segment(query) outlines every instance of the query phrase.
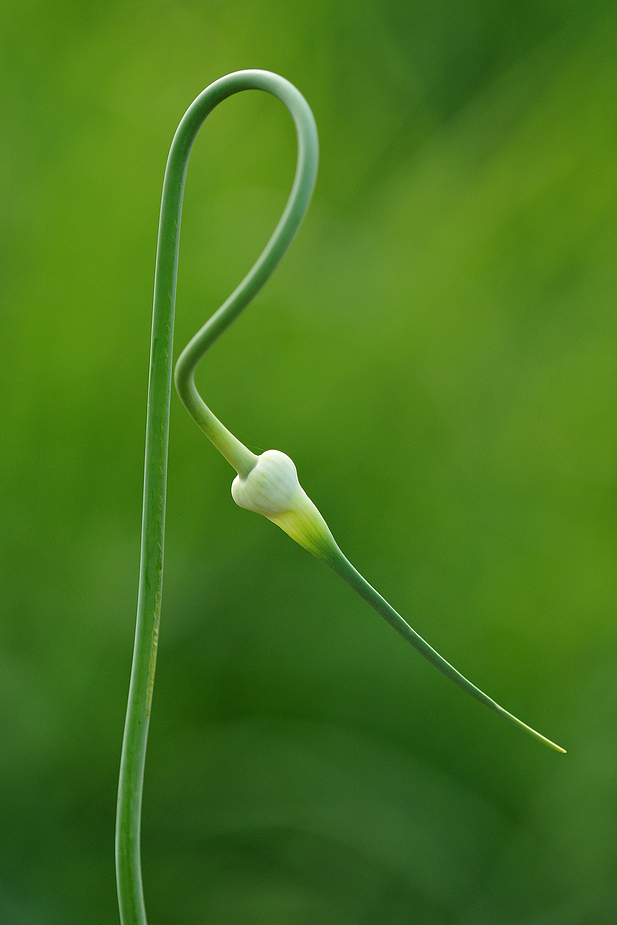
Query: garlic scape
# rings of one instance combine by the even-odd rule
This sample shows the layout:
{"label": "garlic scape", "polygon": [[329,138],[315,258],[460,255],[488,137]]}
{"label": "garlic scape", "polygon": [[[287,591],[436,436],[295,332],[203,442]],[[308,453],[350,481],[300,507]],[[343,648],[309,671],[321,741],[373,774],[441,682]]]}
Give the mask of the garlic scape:
{"label": "garlic scape", "polygon": [[247,305],[275,267],[294,235],[308,205],[316,177],[318,144],[315,124],[309,106],[298,91],[285,81],[266,72],[244,72],[257,75],[255,85],[274,93],[288,106],[296,125],[298,140],[298,161],[292,190],[282,218],[257,263],[224,304],[197,333],[179,357],[175,371],[176,387],[184,405],[207,436],[238,473],[232,485],[232,496],[239,506],[261,514],[276,524],[304,548],[323,561],[341,577],[427,659],[448,677],[478,700],[512,723],[557,751],[565,751],[512,715],[465,678],[424,640],[359,573],[341,552],[321,514],[300,485],[294,463],[282,452],[270,449],[257,457],[227,430],[204,403],[195,386],[194,373],[196,365],[209,347]]}
{"label": "garlic scape", "polygon": [[194,384],[194,369],[204,353],[246,307],[272,273],[290,243],[309,204],[317,173],[318,143],[315,122],[309,106],[295,87],[278,75],[262,70],[246,70],[227,75],[206,88],[193,102],[181,120],[172,142],[163,184],[156,263],[148,393],[139,588],[134,649],[121,759],[116,827],[116,865],[121,925],[146,925],[140,859],[140,822],[146,749],[155,670],[162,593],[170,403],[176,286],[183,192],[189,157],[195,139],[208,114],[228,96],[250,89],[268,92],[282,101],[294,120],[298,144],[298,158],[292,189],[281,219],[259,259],[235,290],[182,351],[175,368],[175,382],[179,396],[193,419],[238,473],[231,490],[237,503],[270,519],[315,556],[325,562],[440,671],[485,705],[558,752],[564,750],[520,721],[467,680],[420,637],[368,582],[362,577],[341,552],[319,511],[301,488],[293,462],[284,454],[273,449],[256,456],[229,432],[204,403]]}

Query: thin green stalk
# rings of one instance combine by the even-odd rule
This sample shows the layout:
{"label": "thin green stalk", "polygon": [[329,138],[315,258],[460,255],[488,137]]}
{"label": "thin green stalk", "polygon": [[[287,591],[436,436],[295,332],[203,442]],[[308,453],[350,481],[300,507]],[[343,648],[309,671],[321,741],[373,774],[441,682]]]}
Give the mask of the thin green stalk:
{"label": "thin green stalk", "polygon": [[299,484],[295,466],[289,457],[279,451],[269,450],[260,455],[255,466],[247,477],[238,476],[232,484],[232,496],[240,506],[264,515],[278,525],[297,542],[326,564],[363,598],[421,654],[440,671],[472,696],[508,721],[544,744],[561,753],[566,751],[511,714],[461,674],[420,636],[364,578],[346,558],[335,541],[324,519]]}
{"label": "thin green stalk", "polygon": [[139,591],[134,649],[121,760],[116,827],[116,871],[121,925],[146,925],[140,858],[140,827],[145,756],[156,660],[162,589],[166,490],[174,315],[182,199],[189,156],[197,133],[209,113],[221,101],[242,90],[255,89],[270,92],[286,105],[294,120],[298,138],[298,163],[292,191],[284,213],[260,260],[228,300],[211,319],[198,344],[187,347],[179,388],[183,402],[226,458],[243,474],[248,474],[258,459],[228,432],[203,403],[194,388],[192,374],[199,350],[215,340],[244,308],[273,271],[291,241],[307,207],[316,177],[318,153],[316,126],[310,110],[302,95],[285,79],[266,71],[250,70],[230,74],[207,87],[189,107],[173,138],[164,179],[156,262],[147,413]]}
{"label": "thin green stalk", "polygon": [[544,744],[558,752],[565,753],[565,750],[510,713],[471,682],[449,663],[419,635],[363,577],[339,550],[337,555],[333,555],[328,558],[327,564],[380,614],[402,636],[435,667],[473,697],[513,724]]}

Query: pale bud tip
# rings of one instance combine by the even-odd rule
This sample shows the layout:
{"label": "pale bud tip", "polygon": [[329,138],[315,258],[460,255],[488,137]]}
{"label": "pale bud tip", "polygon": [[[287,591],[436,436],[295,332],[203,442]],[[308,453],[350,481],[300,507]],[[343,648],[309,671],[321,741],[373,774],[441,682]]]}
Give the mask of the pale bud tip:
{"label": "pale bud tip", "polygon": [[268,450],[260,455],[255,466],[245,478],[238,476],[234,479],[231,490],[233,499],[239,506],[263,515],[281,527],[289,536],[314,555],[329,563],[339,551],[331,533],[319,511],[300,486],[295,465],[287,455],[277,450]]}

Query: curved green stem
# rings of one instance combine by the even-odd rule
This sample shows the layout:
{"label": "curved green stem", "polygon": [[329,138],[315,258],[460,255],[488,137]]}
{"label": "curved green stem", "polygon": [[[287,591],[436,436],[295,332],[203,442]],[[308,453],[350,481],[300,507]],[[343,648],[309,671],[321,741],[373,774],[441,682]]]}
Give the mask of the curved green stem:
{"label": "curved green stem", "polygon": [[164,179],[157,249],[148,395],[139,590],[134,650],[120,770],[116,832],[116,862],[119,905],[122,925],[146,925],[140,858],[140,826],[145,756],[156,659],[162,588],[166,489],[174,314],[182,199],[189,156],[197,133],[209,113],[221,101],[242,90],[255,89],[270,92],[285,104],[294,119],[298,138],[298,163],[292,191],[283,215],[262,256],[238,288],[182,353],[176,380],[182,400],[199,425],[241,476],[247,476],[258,458],[230,434],[203,403],[194,386],[193,371],[199,356],[233,321],[269,277],[291,241],[307,207],[315,181],[318,156],[317,132],[312,114],[302,95],[287,81],[277,75],[262,70],[246,70],[223,77],[204,90],[187,110],[173,138]]}
{"label": "curved green stem", "polygon": [[512,724],[518,727],[542,743],[561,753],[566,753],[564,749],[523,722],[505,709],[465,677],[424,640],[361,575],[337,547],[338,553],[331,554],[324,560],[333,570],[377,611],[395,629],[435,667],[469,694]]}
{"label": "curved green stem", "polygon": [[[209,347],[245,306],[270,273],[279,258],[278,248],[283,247],[276,234],[251,272],[224,304],[196,334],[182,353],[176,365],[175,378],[178,391],[186,408],[209,438],[239,474],[232,487],[232,494],[238,505],[262,514],[282,528],[297,542],[325,563],[341,577],[382,616],[435,667],[472,696],[508,721],[555,750],[564,754],[565,750],[510,713],[465,677],[424,640],[361,575],[342,553],[320,513],[301,488],[293,462],[279,451],[267,451],[259,456],[254,455],[229,432],[205,405],[194,384],[195,367]],[[300,135],[298,166],[294,188],[278,228],[297,227],[308,202],[312,185],[302,182],[302,168],[306,154],[302,144],[301,128],[307,118],[312,132],[312,117],[305,103],[302,108],[302,122],[297,126]]]}
{"label": "curved green stem", "polygon": [[[298,160],[293,186],[284,212],[268,244],[251,270],[225,302],[200,329],[181,353],[175,368],[175,384],[182,402],[203,431],[241,476],[246,477],[256,464],[257,458],[227,430],[204,403],[194,384],[194,371],[203,354],[237,317],[248,304],[270,276],[290,243],[307,209],[317,175],[318,153],[317,130],[311,110],[305,100],[293,86],[275,75],[264,72],[243,72],[258,75],[260,88],[274,93],[287,105],[295,122],[298,139]],[[190,118],[190,108],[184,119]],[[226,81],[240,75],[231,75]]]}

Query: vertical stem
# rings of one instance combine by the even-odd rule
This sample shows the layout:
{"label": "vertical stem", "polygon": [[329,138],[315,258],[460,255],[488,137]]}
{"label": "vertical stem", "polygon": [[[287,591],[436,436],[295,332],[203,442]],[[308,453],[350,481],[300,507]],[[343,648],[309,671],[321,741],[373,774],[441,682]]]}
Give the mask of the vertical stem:
{"label": "vertical stem", "polygon": [[[157,248],[148,394],[139,588],[134,649],[120,769],[116,831],[116,868],[121,925],[146,925],[140,858],[140,827],[145,757],[156,660],[162,590],[166,491],[174,315],[182,199],[188,161],[194,140],[206,117],[219,102],[242,89],[260,89],[276,95],[289,109],[297,129],[299,155],[294,184],[284,213],[261,257],[242,283],[211,320],[207,342],[212,343],[240,313],[271,274],[292,239],[307,206],[315,180],[317,161],[317,136],[312,114],[302,95],[282,77],[265,71],[240,71],[218,80],[203,91],[188,109],[175,134],[170,151],[164,179]],[[198,409],[205,427],[216,433],[217,420],[202,402]],[[229,452],[239,452],[242,468],[251,467],[251,455],[239,442]],[[191,389],[194,364],[188,363],[185,379],[187,396]]]}

